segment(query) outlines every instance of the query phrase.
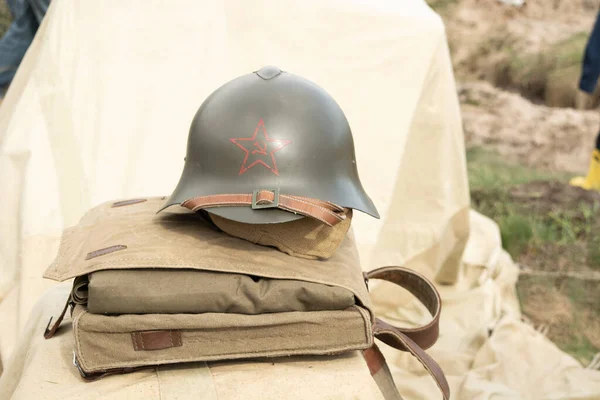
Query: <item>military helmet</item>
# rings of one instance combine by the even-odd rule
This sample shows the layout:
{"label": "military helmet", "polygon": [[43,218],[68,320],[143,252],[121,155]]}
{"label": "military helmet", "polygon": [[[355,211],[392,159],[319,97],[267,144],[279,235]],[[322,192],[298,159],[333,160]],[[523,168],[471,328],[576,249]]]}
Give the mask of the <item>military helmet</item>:
{"label": "military helmet", "polygon": [[363,188],[358,175],[351,129],[341,108],[326,91],[312,82],[268,65],[255,72],[236,78],[217,89],[205,100],[194,117],[189,134],[184,169],[177,187],[162,209],[177,204],[195,210],[202,209],[227,219],[244,223],[281,223],[309,216],[331,225],[344,215],[343,208],[357,209],[379,219],[378,211]]}

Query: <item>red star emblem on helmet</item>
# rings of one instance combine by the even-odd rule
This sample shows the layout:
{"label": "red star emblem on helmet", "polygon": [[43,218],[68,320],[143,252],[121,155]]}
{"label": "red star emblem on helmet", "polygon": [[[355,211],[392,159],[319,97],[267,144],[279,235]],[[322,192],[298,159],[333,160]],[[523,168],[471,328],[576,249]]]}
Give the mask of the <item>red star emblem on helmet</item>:
{"label": "red star emblem on helmet", "polygon": [[279,174],[274,154],[292,142],[291,140],[273,139],[268,136],[262,117],[259,121],[252,137],[246,138],[230,138],[229,140],[243,151],[245,154],[239,173],[240,176],[253,167],[260,164],[267,168],[276,175],[280,175]]}

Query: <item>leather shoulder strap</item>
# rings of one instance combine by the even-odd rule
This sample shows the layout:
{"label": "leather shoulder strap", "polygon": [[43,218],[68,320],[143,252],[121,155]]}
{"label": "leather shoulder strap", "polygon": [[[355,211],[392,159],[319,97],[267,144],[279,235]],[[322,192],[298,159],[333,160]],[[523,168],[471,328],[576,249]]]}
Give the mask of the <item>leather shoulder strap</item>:
{"label": "leather shoulder strap", "polygon": [[439,332],[439,319],[441,311],[441,298],[432,283],[420,274],[402,267],[383,267],[371,271],[365,274],[365,279],[381,279],[396,284],[412,293],[425,305],[433,317],[432,321],[425,325],[418,328],[402,328],[394,326],[377,318],[373,326],[373,330],[375,337],[387,344],[399,350],[409,352],[418,359],[434,380],[442,393],[444,400],[450,399],[450,388],[443,372],[439,366],[423,349],[429,348],[436,342]]}
{"label": "leather shoulder strap", "polygon": [[[437,340],[439,333],[439,320],[442,308],[441,299],[438,292],[431,282],[421,275],[411,270],[401,267],[383,267],[371,271],[365,274],[367,279],[378,279],[387,281],[395,284],[407,290],[426,306],[433,318],[428,324],[417,328],[395,328],[408,337],[422,348],[426,349],[432,346]],[[383,332],[394,327],[378,319],[374,328]],[[381,340],[387,343],[383,338]],[[406,349],[400,349],[406,351]]]}

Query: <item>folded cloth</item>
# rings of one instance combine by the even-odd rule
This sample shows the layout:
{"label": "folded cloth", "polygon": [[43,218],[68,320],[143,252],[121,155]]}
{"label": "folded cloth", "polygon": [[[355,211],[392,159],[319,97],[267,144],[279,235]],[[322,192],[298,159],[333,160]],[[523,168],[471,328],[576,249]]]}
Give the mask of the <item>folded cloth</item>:
{"label": "folded cloth", "polygon": [[270,224],[247,224],[229,220],[210,213],[211,221],[222,231],[232,236],[244,239],[253,243],[276,248],[280,251],[295,257],[326,260],[332,257],[340,246],[350,228],[352,217],[352,209],[346,209],[344,220],[332,227],[328,226],[317,220],[310,218],[304,218],[290,222]]}
{"label": "folded cloth", "polygon": [[[210,312],[248,314],[302,311],[343,310],[355,304],[354,293],[344,288],[297,280],[261,278],[249,275],[193,270],[141,269],[105,270],[89,274],[87,306],[90,313],[99,314],[141,314],[164,313],[206,313]],[[76,293],[80,298],[85,296],[85,288],[80,288]]]}

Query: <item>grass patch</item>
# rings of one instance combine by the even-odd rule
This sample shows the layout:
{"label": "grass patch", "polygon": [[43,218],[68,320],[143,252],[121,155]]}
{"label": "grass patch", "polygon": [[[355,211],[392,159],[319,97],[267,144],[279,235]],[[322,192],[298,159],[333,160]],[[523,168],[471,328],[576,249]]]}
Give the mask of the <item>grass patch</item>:
{"label": "grass patch", "polygon": [[447,11],[449,6],[453,5],[457,3],[457,0],[426,0],[427,4],[436,12],[441,14]]}
{"label": "grass patch", "polygon": [[600,203],[580,202],[577,191],[556,181],[568,182],[567,174],[543,171],[510,163],[495,153],[476,148],[467,151],[467,161],[472,204],[476,210],[492,218],[499,224],[504,246],[514,258],[518,258],[535,246],[550,244],[561,246],[574,244],[581,241],[586,242],[586,248],[593,249],[589,256],[595,263],[600,263],[600,250],[596,250],[597,238],[593,233],[597,224],[595,221],[600,207]]}
{"label": "grass patch", "polygon": [[547,54],[553,55],[550,59],[552,60],[555,67],[558,68],[566,67],[574,65],[580,65],[582,61],[584,49],[588,39],[589,33],[587,32],[579,32],[564,40],[551,45]]}
{"label": "grass patch", "polygon": [[574,278],[537,276],[527,275],[520,277],[517,286],[517,293],[524,313],[536,326],[543,325],[548,326],[548,337],[560,348],[580,361],[583,365],[587,365],[600,350],[600,313],[597,293],[600,288],[600,281],[588,281]]}
{"label": "grass patch", "polygon": [[600,228],[593,230],[597,233],[588,241],[587,256],[587,261],[589,266],[594,269],[600,270]]}
{"label": "grass patch", "polygon": [[[479,148],[467,150],[467,163],[471,188],[472,207],[495,220],[499,226],[504,247],[516,261],[525,264],[531,269],[558,272],[582,272],[600,269],[600,195],[567,186],[569,175],[539,170],[508,162],[499,155]],[[600,349],[600,281],[542,275],[523,275],[519,278],[517,289],[523,312],[537,325],[544,324],[549,327],[548,336],[561,348],[586,365]]]}
{"label": "grass patch", "polygon": [[534,235],[531,221],[527,218],[518,214],[507,215],[507,216],[499,221],[503,246],[510,254],[520,254],[527,250],[530,242]]}
{"label": "grass patch", "polygon": [[568,353],[577,359],[585,365],[589,363],[593,357],[600,349],[596,348],[589,340],[586,336],[579,335],[572,337],[572,339],[563,345],[559,347],[564,351]]}
{"label": "grass patch", "polygon": [[575,99],[583,54],[588,36],[588,32],[579,32],[566,39],[548,46],[540,52],[533,54],[524,54],[508,49],[504,67],[507,71],[504,82],[496,82],[505,87],[517,89],[524,97],[543,102],[548,106],[563,107],[575,107]]}
{"label": "grass patch", "polygon": [[580,32],[574,34],[568,38],[548,46],[543,50],[534,54],[522,54],[511,49],[507,49],[509,63],[516,76],[524,80],[530,80],[534,79],[539,75],[546,76],[555,71],[573,66],[580,66],[583,58],[583,55],[588,36],[588,32]]}
{"label": "grass patch", "polygon": [[583,280],[567,279],[561,284],[565,292],[571,300],[575,308],[578,309],[588,308],[598,317],[600,317],[600,296],[598,296],[598,291],[600,284],[598,281],[589,281]]}
{"label": "grass patch", "polygon": [[563,180],[568,179],[570,175],[562,173],[550,172],[522,166],[515,163],[507,162],[506,158],[497,153],[477,147],[467,149],[467,164],[470,187],[475,190],[484,189],[500,189],[504,190],[507,186],[528,183],[534,181],[540,181]]}
{"label": "grass patch", "polygon": [[[522,51],[521,40],[505,28],[498,30],[481,42],[467,59],[465,66],[471,72],[501,88],[517,91],[524,97],[538,103],[553,107],[576,107],[577,86],[581,70],[581,64],[589,32],[579,32],[561,41],[546,46],[538,52],[530,53]],[[595,94],[592,106],[598,106],[600,96]]]}
{"label": "grass patch", "polygon": [[568,244],[589,233],[594,213],[585,205],[578,205],[576,210],[564,210],[547,207],[542,210],[535,203],[536,193],[527,193],[535,200],[525,202],[521,199],[515,199],[510,190],[513,187],[534,182],[550,182],[558,180],[567,181],[567,174],[554,173],[521,166],[517,164],[509,163],[498,154],[477,148],[467,150],[467,161],[472,204],[476,210],[494,219],[499,225],[504,247],[515,259],[528,251],[532,245],[538,245],[550,242],[555,243]]}
{"label": "grass patch", "polygon": [[[513,58],[512,63],[514,77],[509,85],[519,90],[524,97],[543,102],[548,107],[577,107],[578,84],[581,73],[581,67],[588,38],[590,32],[579,32],[566,39],[553,44],[536,54],[526,55],[519,62]],[[595,108],[600,104],[600,90],[596,90],[588,107]]]}

